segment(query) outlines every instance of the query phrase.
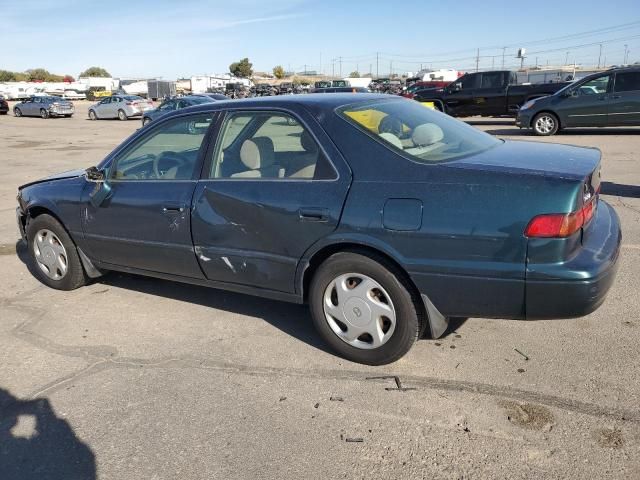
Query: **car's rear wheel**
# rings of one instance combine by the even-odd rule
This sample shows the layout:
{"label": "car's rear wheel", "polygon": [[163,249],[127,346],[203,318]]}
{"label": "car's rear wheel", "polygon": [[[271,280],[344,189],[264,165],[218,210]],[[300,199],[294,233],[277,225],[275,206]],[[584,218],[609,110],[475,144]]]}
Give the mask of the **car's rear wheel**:
{"label": "car's rear wheel", "polygon": [[27,223],[27,236],[32,272],[41,282],[50,287],[61,290],[72,290],[86,284],[86,277],[75,245],[62,225],[53,217],[47,214],[41,214]]}
{"label": "car's rear wheel", "polygon": [[144,126],[151,122],[151,119],[147,117],[144,117],[142,121],[142,125]]}
{"label": "car's rear wheel", "polygon": [[119,120],[124,121],[128,119],[127,115],[126,114],[122,109],[118,110],[118,116]]}
{"label": "car's rear wheel", "polygon": [[21,117],[22,115],[22,113],[20,109],[16,107],[15,109],[14,107],[14,115],[17,117]]}
{"label": "car's rear wheel", "polygon": [[543,136],[547,136],[554,135],[559,129],[559,123],[558,119],[554,114],[547,112],[542,112],[535,116],[532,122],[533,130],[536,135]]}
{"label": "car's rear wheel", "polygon": [[49,112],[45,109],[40,109],[40,114],[41,118],[45,119],[49,118]]}
{"label": "car's rear wheel", "polygon": [[401,272],[385,259],[354,252],[340,252],[331,256],[319,266],[312,279],[309,294],[309,301],[314,325],[323,338],[338,354],[352,361],[372,365],[383,365],[397,360],[409,351],[421,331],[421,321],[416,299],[412,297],[411,288]]}
{"label": "car's rear wheel", "polygon": [[97,118],[97,116],[94,110],[89,110],[89,114],[88,112],[89,118],[91,120],[96,120]]}

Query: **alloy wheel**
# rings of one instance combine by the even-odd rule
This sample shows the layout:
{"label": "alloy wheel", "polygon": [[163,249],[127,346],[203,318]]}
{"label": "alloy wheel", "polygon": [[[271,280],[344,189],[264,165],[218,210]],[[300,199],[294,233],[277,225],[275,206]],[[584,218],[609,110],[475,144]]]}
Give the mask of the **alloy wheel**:
{"label": "alloy wheel", "polygon": [[391,298],[384,288],[375,280],[365,275],[357,273],[347,273],[337,277],[326,287],[323,300],[325,318],[329,326],[336,336],[349,345],[361,349],[371,349],[378,348],[386,343],[393,335],[396,325],[396,312]]}
{"label": "alloy wheel", "polygon": [[544,134],[549,134],[554,130],[555,126],[555,119],[549,115],[542,115],[536,119],[535,128],[539,133]]}

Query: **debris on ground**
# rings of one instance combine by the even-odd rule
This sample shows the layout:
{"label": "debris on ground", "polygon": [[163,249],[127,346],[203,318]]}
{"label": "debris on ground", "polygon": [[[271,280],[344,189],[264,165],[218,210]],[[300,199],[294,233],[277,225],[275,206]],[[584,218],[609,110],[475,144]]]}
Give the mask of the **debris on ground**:
{"label": "debris on ground", "polygon": [[527,360],[528,362],[529,358],[526,354],[514,347],[514,350],[522,356],[523,356],[526,362]]}

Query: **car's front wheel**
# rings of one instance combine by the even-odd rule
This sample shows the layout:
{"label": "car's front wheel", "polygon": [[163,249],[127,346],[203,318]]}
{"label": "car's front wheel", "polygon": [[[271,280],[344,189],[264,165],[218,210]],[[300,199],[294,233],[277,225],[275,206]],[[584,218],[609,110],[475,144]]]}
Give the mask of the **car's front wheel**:
{"label": "car's front wheel", "polygon": [[558,119],[554,114],[547,112],[543,112],[536,115],[533,120],[532,124],[534,133],[540,136],[547,136],[554,135],[559,129],[559,123]]}
{"label": "car's front wheel", "polygon": [[15,109],[14,107],[14,115],[17,117],[21,117],[22,115],[22,113],[20,109],[16,107]]}
{"label": "car's front wheel", "polygon": [[382,258],[354,252],[340,252],[331,256],[319,266],[312,279],[309,294],[309,302],[315,327],[327,343],[343,357],[356,362],[372,365],[383,365],[397,360],[407,353],[419,335],[422,325],[418,305],[404,276],[394,265]]}
{"label": "car's front wheel", "polygon": [[86,284],[86,276],[74,243],[62,225],[52,216],[45,214],[41,214],[27,223],[27,236],[32,272],[41,282],[50,287],[61,290],[72,290]]}
{"label": "car's front wheel", "polygon": [[97,118],[97,116],[94,110],[89,110],[89,111],[88,115],[90,120],[96,120]]}
{"label": "car's front wheel", "polygon": [[128,119],[128,118],[124,110],[118,110],[118,116],[119,120],[124,121]]}

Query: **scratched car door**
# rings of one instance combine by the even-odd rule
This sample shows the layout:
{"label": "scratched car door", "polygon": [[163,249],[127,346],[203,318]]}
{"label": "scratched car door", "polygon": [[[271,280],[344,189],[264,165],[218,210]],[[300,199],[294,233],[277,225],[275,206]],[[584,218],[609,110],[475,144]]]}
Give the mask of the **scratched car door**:
{"label": "scratched car door", "polygon": [[190,226],[190,206],[194,189],[200,172],[201,155],[200,150],[212,119],[213,113],[186,115],[163,120],[116,153],[110,164],[107,172],[108,184],[111,189],[110,195],[98,206],[91,203],[91,193],[97,186],[88,182],[83,192],[82,222],[85,238],[92,257],[107,264],[130,267],[147,271],[199,278],[203,276],[193,251]]}

